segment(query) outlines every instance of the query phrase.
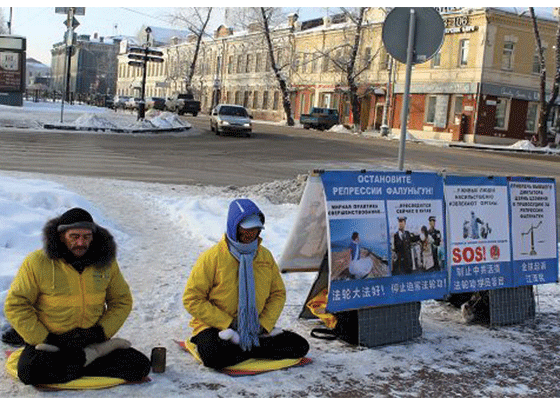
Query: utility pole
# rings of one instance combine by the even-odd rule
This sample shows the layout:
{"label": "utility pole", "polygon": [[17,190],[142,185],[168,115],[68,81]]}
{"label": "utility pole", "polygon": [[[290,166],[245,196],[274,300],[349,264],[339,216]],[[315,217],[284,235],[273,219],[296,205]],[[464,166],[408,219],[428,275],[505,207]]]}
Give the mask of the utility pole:
{"label": "utility pole", "polygon": [[67,30],[65,34],[66,52],[66,74],[64,96],[62,96],[61,111],[61,124],[63,121],[63,116],[64,104],[65,98],[69,103],[70,99],[69,92],[71,72],[71,60],[74,44],[74,30],[80,23],[75,19],[74,15],[85,15],[85,7],[55,7],[55,13],[60,14],[68,14],[65,23]]}
{"label": "utility pole", "polygon": [[11,34],[12,19],[13,11],[13,7],[10,7],[10,11],[8,23],[7,22],[8,30],[8,34],[12,35]]}

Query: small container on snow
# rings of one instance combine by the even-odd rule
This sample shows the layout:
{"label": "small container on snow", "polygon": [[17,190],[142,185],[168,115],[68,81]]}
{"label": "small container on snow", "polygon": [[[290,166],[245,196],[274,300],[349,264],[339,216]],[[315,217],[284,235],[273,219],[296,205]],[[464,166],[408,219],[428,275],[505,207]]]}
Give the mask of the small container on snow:
{"label": "small container on snow", "polygon": [[152,349],[151,360],[152,372],[157,373],[161,373],[165,372],[166,366],[166,347],[156,347]]}

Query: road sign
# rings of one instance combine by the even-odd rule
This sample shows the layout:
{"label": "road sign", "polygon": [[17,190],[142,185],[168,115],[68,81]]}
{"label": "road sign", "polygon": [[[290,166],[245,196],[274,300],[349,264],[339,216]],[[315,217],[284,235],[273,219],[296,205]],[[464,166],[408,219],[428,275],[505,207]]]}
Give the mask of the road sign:
{"label": "road sign", "polygon": [[72,17],[72,21],[70,25],[68,18],[63,23],[67,28],[71,29],[70,28],[74,29],[78,27],[81,24],[75,19],[77,18]]}
{"label": "road sign", "polygon": [[[68,14],[70,7],[55,7],[55,13],[60,14]],[[76,15],[82,16],[85,15],[85,7],[73,7],[74,11],[73,14]]]}
{"label": "road sign", "polygon": [[140,53],[144,54],[145,53],[145,49],[141,47],[139,47],[129,46],[128,51],[131,53]]}
{"label": "road sign", "polygon": [[129,53],[128,56],[129,59],[138,60],[144,60],[145,56],[140,54],[133,53]]}
{"label": "road sign", "polygon": [[143,67],[144,65],[144,63],[139,61],[128,61],[128,65],[136,67]]}
{"label": "road sign", "polygon": [[[434,8],[428,7],[413,7],[415,17],[414,50],[412,64],[416,64],[425,62],[432,58],[440,48],[443,43],[445,26],[443,20],[438,12]],[[411,8],[405,7],[396,7],[387,16],[383,25],[382,32],[382,40],[389,54],[401,63],[407,63],[407,57],[408,37]]]}
{"label": "road sign", "polygon": [[164,62],[164,59],[162,58],[156,57],[152,57],[148,56],[147,59],[147,61],[155,62],[160,63]]}

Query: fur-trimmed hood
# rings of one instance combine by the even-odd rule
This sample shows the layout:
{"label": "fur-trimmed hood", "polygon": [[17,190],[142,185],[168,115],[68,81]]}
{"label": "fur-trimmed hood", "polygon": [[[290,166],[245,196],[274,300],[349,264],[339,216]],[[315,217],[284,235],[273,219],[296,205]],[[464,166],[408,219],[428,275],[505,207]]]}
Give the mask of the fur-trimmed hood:
{"label": "fur-trimmed hood", "polygon": [[[93,239],[89,249],[85,256],[91,260],[91,265],[100,268],[107,267],[116,257],[116,243],[110,232],[106,229],[96,224],[96,228],[93,233]],[[53,259],[58,259],[65,258],[69,251],[66,246],[60,239],[60,234],[57,230],[60,223],[60,216],[48,221],[43,229],[43,238],[44,250],[48,258]]]}

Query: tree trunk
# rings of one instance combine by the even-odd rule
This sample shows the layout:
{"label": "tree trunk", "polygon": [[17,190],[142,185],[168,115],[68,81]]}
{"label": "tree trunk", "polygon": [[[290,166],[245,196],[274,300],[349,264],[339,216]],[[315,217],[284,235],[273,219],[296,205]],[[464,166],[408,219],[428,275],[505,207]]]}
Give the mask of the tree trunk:
{"label": "tree trunk", "polygon": [[282,100],[284,111],[286,115],[287,123],[288,126],[294,126],[294,121],[292,116],[290,94],[288,90],[288,86],[285,79],[282,75],[280,70],[277,65],[274,56],[274,51],[272,41],[270,35],[270,30],[268,21],[268,17],[264,8],[262,7],[260,8],[261,12],[263,25],[263,31],[268,48],[268,55],[271,62],[271,66],[280,87],[282,94]]}
{"label": "tree trunk", "polygon": [[540,67],[540,82],[539,91],[540,109],[538,121],[538,129],[537,127],[538,137],[537,144],[540,148],[546,146],[547,140],[547,120],[548,116],[546,112],[547,107],[545,98],[546,82],[546,67],[540,35],[536,18],[533,7],[529,7],[529,9],[532,21],[539,59]]}
{"label": "tree trunk", "polygon": [[357,132],[361,132],[361,107],[360,100],[357,93],[358,87],[356,83],[355,66],[361,38],[363,19],[366,8],[361,7],[356,22],[356,30],[350,58],[347,69],[347,80],[349,85],[351,108],[352,108],[354,131]]}
{"label": "tree trunk", "polygon": [[188,73],[186,77],[186,85],[187,91],[192,92],[192,81],[195,71],[198,56],[203,36],[211,16],[212,8],[209,8],[207,13],[206,18],[198,32],[196,32],[197,40],[194,53],[193,55],[193,59],[190,65]]}

